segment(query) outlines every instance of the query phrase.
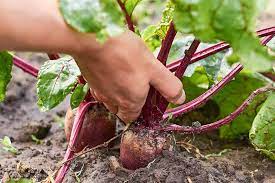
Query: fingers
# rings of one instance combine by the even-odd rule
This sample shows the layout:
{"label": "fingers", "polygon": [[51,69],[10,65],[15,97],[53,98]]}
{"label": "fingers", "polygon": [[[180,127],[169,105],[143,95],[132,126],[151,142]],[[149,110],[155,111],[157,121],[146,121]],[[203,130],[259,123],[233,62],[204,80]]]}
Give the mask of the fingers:
{"label": "fingers", "polygon": [[92,89],[90,89],[91,93],[95,100],[99,101],[97,102],[102,102],[107,109],[112,113],[117,115],[123,122],[128,123],[137,119],[141,112],[142,106],[143,105],[137,106],[139,105],[127,103],[127,104],[116,105],[101,94]]}
{"label": "fingers", "polygon": [[141,109],[135,111],[131,111],[128,109],[122,108],[124,107],[120,107],[118,110],[117,116],[124,122],[126,123],[126,124],[135,120],[138,118],[141,112]]}
{"label": "fingers", "polygon": [[177,104],[182,104],[185,100],[186,98],[181,81],[172,73],[167,69],[159,62],[155,62],[153,66],[153,70],[151,82],[150,82],[153,87],[160,92],[161,95],[166,98],[166,100],[172,103]]}
{"label": "fingers", "polygon": [[[133,121],[137,119],[139,116],[146,99],[146,96],[142,97],[134,97],[135,99],[140,98],[140,100],[136,100],[132,101],[121,98],[122,99],[116,101],[112,100],[109,99],[100,93],[93,89],[90,89],[92,95],[96,101],[103,103],[106,108],[111,112],[114,114],[116,114],[123,122],[128,123]],[[144,92],[145,90],[149,90],[149,83],[148,85],[148,89],[144,88],[143,87]]]}
{"label": "fingers", "polygon": [[110,103],[107,101],[111,101],[109,100],[108,99],[108,98],[101,94],[99,93],[101,92],[98,92],[91,88],[90,90],[91,94],[96,101],[104,103],[105,102],[106,102]]}
{"label": "fingers", "polygon": [[108,97],[105,97],[94,90],[92,89],[90,89],[91,94],[96,101],[101,102],[104,104],[104,105],[111,113],[116,114],[117,114],[118,110],[118,106],[113,104],[111,103],[113,102],[109,102],[111,101],[106,98]]}
{"label": "fingers", "polygon": [[95,94],[94,90],[91,88],[90,87],[90,92],[93,98],[97,101],[99,101]]}
{"label": "fingers", "polygon": [[[182,104],[185,100],[185,93],[181,81],[172,73],[167,69],[159,62],[155,62],[153,65],[152,72],[150,78],[150,84],[159,91],[161,95],[165,97],[169,102],[176,104]],[[146,95],[142,101],[128,102],[130,101],[124,102],[120,102],[116,100],[110,100],[103,95],[91,89],[91,93],[96,100],[103,103],[110,112],[117,115],[120,119],[126,123],[130,122],[138,118],[140,114],[146,99]],[[148,87],[149,89],[149,84]]]}
{"label": "fingers", "polygon": [[111,113],[116,114],[118,113],[118,106],[114,105],[109,103],[103,102],[104,105]]}

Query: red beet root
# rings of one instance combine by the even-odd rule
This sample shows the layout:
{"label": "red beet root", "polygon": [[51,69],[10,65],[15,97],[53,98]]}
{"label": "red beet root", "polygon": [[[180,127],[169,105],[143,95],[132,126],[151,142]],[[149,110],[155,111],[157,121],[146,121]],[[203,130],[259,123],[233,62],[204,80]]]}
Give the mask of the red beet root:
{"label": "red beet root", "polygon": [[171,140],[170,135],[149,130],[143,129],[145,130],[136,131],[138,132],[132,130],[126,131],[123,135],[121,139],[120,152],[120,160],[123,166],[128,169],[134,170],[140,168],[145,167],[158,156],[162,153],[163,150],[168,149],[170,148]]}
{"label": "red beet root", "polygon": [[[107,111],[104,106],[103,106],[99,104],[94,106],[90,108],[88,112],[86,113],[82,128],[78,136],[77,144],[76,147],[73,147],[74,151],[77,152],[81,151],[84,148],[88,146],[89,147],[93,147],[103,143],[115,136],[116,128],[116,117]],[[75,111],[77,110],[72,110],[70,107],[67,111],[65,118],[65,132],[67,140],[68,142],[70,139],[70,137],[72,129],[75,116]]]}

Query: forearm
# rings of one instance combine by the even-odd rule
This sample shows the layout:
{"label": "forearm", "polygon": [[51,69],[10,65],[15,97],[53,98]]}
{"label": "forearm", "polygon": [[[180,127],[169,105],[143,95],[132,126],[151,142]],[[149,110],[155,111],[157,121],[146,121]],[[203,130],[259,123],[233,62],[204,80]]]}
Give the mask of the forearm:
{"label": "forearm", "polygon": [[87,47],[91,51],[98,48],[99,46],[93,35],[82,34],[73,30],[66,25],[58,9],[58,0],[52,0],[41,1],[35,0],[26,0],[22,1],[14,0],[0,0],[0,50],[30,51],[59,52],[71,54],[76,54]]}

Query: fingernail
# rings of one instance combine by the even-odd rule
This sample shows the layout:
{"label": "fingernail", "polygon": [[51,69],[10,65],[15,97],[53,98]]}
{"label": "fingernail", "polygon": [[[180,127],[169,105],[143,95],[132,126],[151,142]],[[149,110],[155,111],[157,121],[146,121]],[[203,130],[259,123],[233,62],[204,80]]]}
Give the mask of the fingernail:
{"label": "fingernail", "polygon": [[183,90],[182,90],[178,98],[171,102],[175,104],[180,104],[184,103],[184,102],[186,99],[185,91]]}

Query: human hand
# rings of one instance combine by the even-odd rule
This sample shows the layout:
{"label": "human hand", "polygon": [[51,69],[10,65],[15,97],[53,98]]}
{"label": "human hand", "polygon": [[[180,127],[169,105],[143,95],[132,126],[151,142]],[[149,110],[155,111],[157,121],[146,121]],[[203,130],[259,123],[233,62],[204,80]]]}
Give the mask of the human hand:
{"label": "human hand", "polygon": [[185,99],[185,94],[183,90],[181,81],[176,77],[158,61],[148,49],[140,38],[133,33],[129,31],[117,37],[111,38],[102,45],[98,49],[89,51],[88,47],[84,53],[78,54],[75,57],[82,72],[88,83],[91,88],[91,92],[95,99],[104,104],[108,110],[117,115],[122,120],[127,123],[136,119],[139,115],[146,100],[150,86],[151,85],[157,90],[170,102],[177,104],[183,103]]}

